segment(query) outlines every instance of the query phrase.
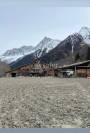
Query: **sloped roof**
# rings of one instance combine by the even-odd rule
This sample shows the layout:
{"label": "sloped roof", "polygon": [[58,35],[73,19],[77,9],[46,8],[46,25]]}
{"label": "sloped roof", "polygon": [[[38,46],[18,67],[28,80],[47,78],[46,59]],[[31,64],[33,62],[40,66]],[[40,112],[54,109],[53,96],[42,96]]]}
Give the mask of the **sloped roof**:
{"label": "sloped roof", "polygon": [[90,60],[86,60],[88,61],[84,61],[75,63],[69,65],[65,65],[61,67],[58,68],[64,68],[77,66],[82,65],[86,63],[90,63]]}

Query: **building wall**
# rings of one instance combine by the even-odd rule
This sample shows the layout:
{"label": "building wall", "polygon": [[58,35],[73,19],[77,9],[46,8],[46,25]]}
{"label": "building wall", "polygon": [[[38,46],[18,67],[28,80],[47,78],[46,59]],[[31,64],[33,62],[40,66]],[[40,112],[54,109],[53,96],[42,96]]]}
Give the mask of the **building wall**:
{"label": "building wall", "polygon": [[54,76],[55,74],[54,68],[51,67],[47,64],[33,63],[35,64],[28,65],[17,69],[17,70],[9,72],[8,74],[7,72],[7,76],[11,77],[10,76],[12,77],[12,74],[15,73],[16,73],[16,76],[28,76],[29,73],[33,71],[34,72],[40,72],[38,73],[46,72],[45,75],[46,76]]}
{"label": "building wall", "polygon": [[87,77],[90,77],[90,68],[88,69],[87,70]]}
{"label": "building wall", "polygon": [[80,77],[90,77],[90,68],[81,68],[83,69],[78,69],[77,72],[77,76]]}
{"label": "building wall", "polygon": [[11,73],[7,72],[9,73],[6,73],[6,77],[11,77]]}
{"label": "building wall", "polygon": [[81,69],[77,69],[76,72],[76,76],[79,77],[87,77],[87,68],[79,68]]}
{"label": "building wall", "polygon": [[54,70],[53,68],[48,68],[47,71],[47,76],[54,76],[55,75]]}

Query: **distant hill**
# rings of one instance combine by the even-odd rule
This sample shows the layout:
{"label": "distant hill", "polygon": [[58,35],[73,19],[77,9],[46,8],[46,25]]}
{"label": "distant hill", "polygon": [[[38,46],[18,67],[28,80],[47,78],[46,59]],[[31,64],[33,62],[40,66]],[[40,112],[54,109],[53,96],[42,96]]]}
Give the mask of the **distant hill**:
{"label": "distant hill", "polygon": [[0,77],[1,77],[5,75],[5,71],[6,73],[9,69],[10,71],[10,69],[9,65],[4,62],[3,63],[0,59]]}

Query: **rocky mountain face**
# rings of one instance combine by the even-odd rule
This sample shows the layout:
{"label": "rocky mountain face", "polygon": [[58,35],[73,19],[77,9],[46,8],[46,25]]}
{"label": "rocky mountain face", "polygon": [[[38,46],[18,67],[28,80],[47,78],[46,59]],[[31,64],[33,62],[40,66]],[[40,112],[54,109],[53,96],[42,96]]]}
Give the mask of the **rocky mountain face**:
{"label": "rocky mountain face", "polygon": [[73,62],[73,58],[78,51],[79,51],[80,47],[80,45],[83,40],[82,36],[80,34],[76,33],[76,34],[71,35],[66,38],[66,39],[61,42],[59,42],[61,43],[52,50],[44,56],[40,58],[41,62],[44,63],[44,62],[46,63],[53,62],[51,63],[59,61],[63,59],[64,60],[69,57],[70,57]]}
{"label": "rocky mountain face", "polygon": [[0,56],[1,60],[6,61],[8,63],[10,63],[17,60],[18,58],[20,60],[21,59],[25,56],[29,54],[34,53],[34,54],[36,57],[40,57],[46,54],[47,53],[56,46],[57,46],[58,42],[59,43],[61,42],[59,40],[55,40],[47,37],[44,37],[43,40],[38,43],[35,47],[31,46],[23,46],[19,48],[15,48],[10,50],[7,50],[2,56],[1,54],[1,58]]}

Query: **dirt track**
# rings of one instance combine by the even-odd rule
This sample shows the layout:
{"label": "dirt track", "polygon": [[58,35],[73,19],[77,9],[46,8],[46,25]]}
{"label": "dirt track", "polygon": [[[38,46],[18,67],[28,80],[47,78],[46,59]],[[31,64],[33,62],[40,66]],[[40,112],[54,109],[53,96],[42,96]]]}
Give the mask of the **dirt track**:
{"label": "dirt track", "polygon": [[64,79],[49,77],[45,77],[41,78],[37,77],[38,78],[26,77],[21,77],[17,78],[1,78],[0,81],[0,127],[8,127],[12,128],[25,127],[59,127],[63,128],[80,127],[90,127],[90,79],[73,79]]}

